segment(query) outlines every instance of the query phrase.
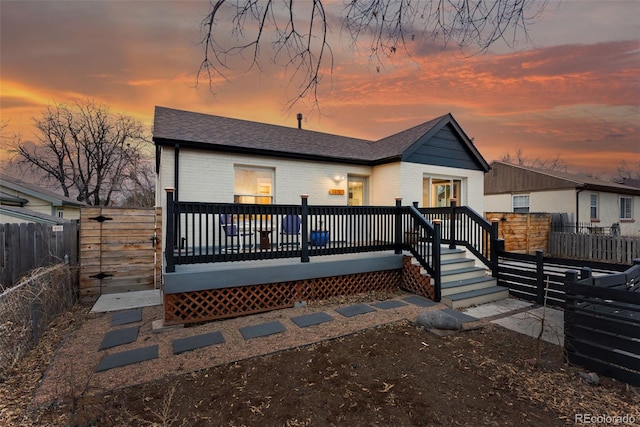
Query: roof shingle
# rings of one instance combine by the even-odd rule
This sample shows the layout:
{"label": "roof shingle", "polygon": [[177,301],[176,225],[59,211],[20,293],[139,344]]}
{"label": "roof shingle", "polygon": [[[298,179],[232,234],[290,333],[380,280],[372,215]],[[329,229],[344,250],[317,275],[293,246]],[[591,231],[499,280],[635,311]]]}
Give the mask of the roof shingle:
{"label": "roof shingle", "polygon": [[368,162],[400,156],[409,147],[447,116],[440,117],[377,141],[371,141],[294,128],[280,126],[191,112],[156,106],[154,124],[154,141],[185,141],[216,146],[231,147],[277,153],[295,153],[300,155],[317,156],[328,158]]}

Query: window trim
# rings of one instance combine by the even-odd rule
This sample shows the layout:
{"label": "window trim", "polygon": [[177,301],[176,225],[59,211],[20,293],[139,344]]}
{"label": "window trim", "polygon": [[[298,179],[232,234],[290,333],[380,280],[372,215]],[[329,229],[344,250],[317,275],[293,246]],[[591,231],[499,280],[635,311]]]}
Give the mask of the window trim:
{"label": "window trim", "polygon": [[[590,220],[593,222],[598,222],[599,220],[599,195],[596,193],[591,193],[590,196],[589,200]],[[595,205],[593,204],[594,198],[595,196]],[[595,209],[595,216],[592,210]]]}
{"label": "window trim", "polygon": [[355,206],[350,204],[351,200],[351,196],[350,185],[353,182],[362,182],[362,187],[363,199],[361,205],[354,205],[357,206],[369,206],[369,176],[363,175],[347,174],[347,206]]}
{"label": "window trim", "polygon": [[[512,211],[515,213],[529,213],[530,211],[530,194],[512,194]],[[516,206],[516,202],[515,204],[517,198],[522,198],[523,200],[525,197],[527,202],[526,205],[522,205]],[[527,210],[522,210],[525,209]]]}
{"label": "window trim", "polygon": [[[243,197],[264,198],[270,198],[270,203],[266,204],[275,204],[275,168],[266,166],[240,165],[233,165],[234,175],[234,182],[233,197],[234,203],[242,203],[240,202],[236,202],[237,198]],[[252,193],[242,193],[236,192],[237,177],[236,173],[240,170],[270,172],[271,176],[270,194]],[[256,204],[254,200],[254,203],[249,204]]]}
{"label": "window trim", "polygon": [[[633,198],[629,196],[620,196],[619,199],[619,212],[620,220],[625,221],[629,221],[633,220]],[[628,217],[624,216],[623,216],[625,212],[623,212],[623,200],[627,200],[628,202],[628,207],[629,215]]]}
{"label": "window trim", "polygon": [[[460,176],[432,175],[430,174],[423,174],[423,198],[422,202],[424,207],[439,207],[434,205],[434,196],[433,192],[434,180],[443,181],[447,181],[450,188],[451,196],[455,198],[458,206],[463,205],[466,201],[464,199],[466,195],[462,188],[466,189],[466,177]],[[427,186],[425,186],[425,181],[428,181]]]}

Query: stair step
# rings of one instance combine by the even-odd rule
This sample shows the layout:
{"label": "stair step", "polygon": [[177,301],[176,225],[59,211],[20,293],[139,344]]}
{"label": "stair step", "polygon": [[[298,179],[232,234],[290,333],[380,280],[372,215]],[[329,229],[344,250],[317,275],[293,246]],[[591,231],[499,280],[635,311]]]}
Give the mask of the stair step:
{"label": "stair step", "polygon": [[455,309],[482,304],[508,298],[509,294],[508,288],[500,286],[494,286],[492,287],[458,293],[441,297],[443,302],[448,306]]}
{"label": "stair step", "polygon": [[[456,258],[465,257],[466,253],[466,251],[462,249],[457,248],[455,249],[450,249],[442,246],[441,251],[441,260],[453,259]],[[412,262],[417,264],[419,262],[413,258]]]}
{"label": "stair step", "polygon": [[441,282],[441,292],[443,296],[481,289],[496,286],[497,282],[495,278],[488,276],[483,276],[469,279],[446,282]]}
{"label": "stair step", "polygon": [[475,260],[468,258],[453,258],[449,259],[441,260],[441,272],[457,269],[469,267],[475,267]]}
{"label": "stair step", "polygon": [[486,277],[486,269],[479,267],[466,267],[464,268],[456,269],[445,271],[441,271],[441,282],[449,282],[468,279],[482,277]]}
{"label": "stair step", "polygon": [[441,260],[456,259],[462,257],[464,257],[466,253],[464,250],[460,249],[454,249],[444,248],[444,246],[441,250]]}

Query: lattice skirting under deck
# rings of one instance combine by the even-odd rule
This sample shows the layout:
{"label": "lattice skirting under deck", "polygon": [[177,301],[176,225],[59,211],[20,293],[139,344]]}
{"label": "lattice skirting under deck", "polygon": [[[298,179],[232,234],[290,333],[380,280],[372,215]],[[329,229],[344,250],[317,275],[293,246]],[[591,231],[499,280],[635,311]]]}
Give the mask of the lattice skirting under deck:
{"label": "lattice skirting under deck", "polygon": [[431,277],[421,274],[421,267],[412,263],[412,257],[405,256],[403,259],[402,279],[400,287],[405,290],[413,293],[433,300],[435,295],[435,291],[431,282]]}
{"label": "lattice skirting under deck", "polygon": [[412,265],[409,257],[405,257],[404,269],[379,271],[286,282],[188,292],[164,295],[165,324],[176,324],[195,323],[252,314],[285,308],[293,307],[296,302],[322,300],[337,296],[352,295],[376,291],[386,291],[401,288],[429,298],[434,297],[429,277],[420,276],[420,268]]}

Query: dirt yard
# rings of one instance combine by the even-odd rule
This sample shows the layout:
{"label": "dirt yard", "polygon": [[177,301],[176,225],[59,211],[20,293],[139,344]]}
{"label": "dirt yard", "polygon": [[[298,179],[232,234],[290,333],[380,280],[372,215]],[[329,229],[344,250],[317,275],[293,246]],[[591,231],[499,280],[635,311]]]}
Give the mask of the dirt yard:
{"label": "dirt yard", "polygon": [[327,341],[115,390],[77,390],[63,402],[36,408],[30,407],[34,392],[57,345],[87,314],[78,309],[60,319],[35,350],[0,387],[0,425],[142,426],[147,425],[172,426],[428,426],[548,426],[573,425],[576,414],[633,416],[640,423],[640,390],[603,377],[597,386],[588,384],[578,376],[578,369],[566,366],[559,348],[545,343],[539,349],[537,340],[492,325],[444,337],[429,333],[407,321],[396,322]]}

